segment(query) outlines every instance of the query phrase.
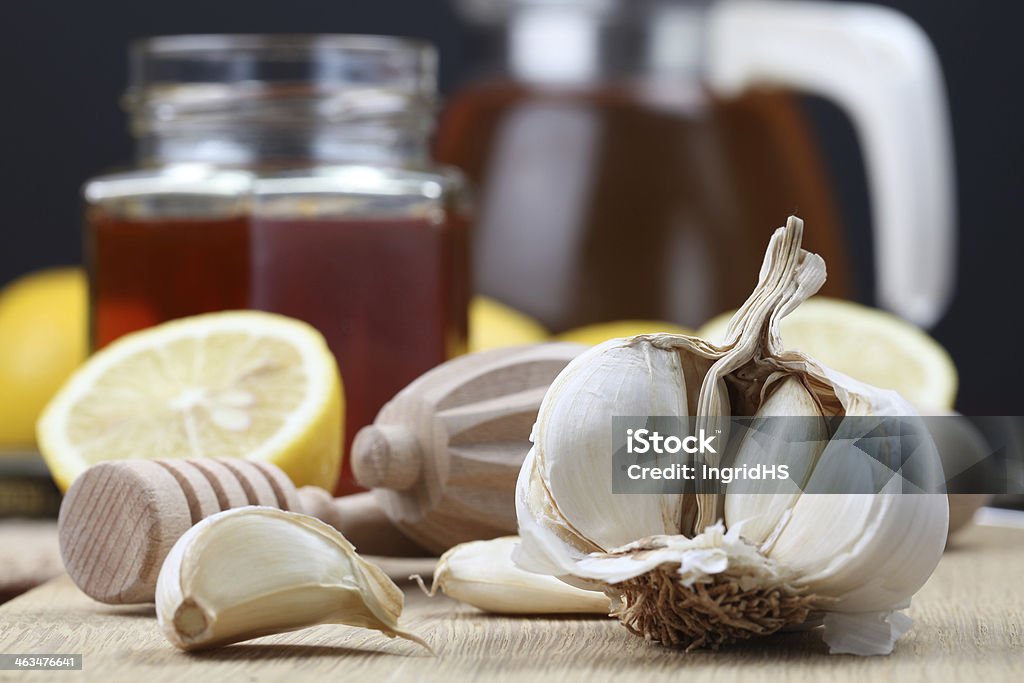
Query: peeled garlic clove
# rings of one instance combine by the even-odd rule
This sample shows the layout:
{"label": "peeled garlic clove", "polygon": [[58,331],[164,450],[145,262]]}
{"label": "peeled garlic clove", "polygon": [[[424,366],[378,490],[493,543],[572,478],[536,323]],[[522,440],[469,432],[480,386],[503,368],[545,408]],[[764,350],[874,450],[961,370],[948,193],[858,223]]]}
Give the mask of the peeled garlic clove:
{"label": "peeled garlic clove", "polygon": [[162,631],[173,645],[188,650],[227,644],[324,623],[337,623],[377,630],[390,637],[400,636],[425,645],[419,638],[402,630],[397,623],[405,600],[401,591],[380,569],[357,556],[355,549],[337,530],[312,517],[265,507],[244,507],[224,511],[200,521],[176,542],[161,569],[156,588],[157,617]]}
{"label": "peeled garlic clove", "polygon": [[756,545],[767,540],[800,495],[810,476],[816,461],[828,442],[828,429],[816,402],[797,377],[789,376],[778,385],[758,410],[755,417],[764,419],[754,420],[736,455],[734,466],[769,464],[788,466],[789,477],[784,480],[760,480],[738,481],[728,485],[724,509],[726,523],[731,527],[743,522],[743,537]]}
{"label": "peeled garlic clove", "polygon": [[488,612],[519,614],[558,614],[581,613],[607,615],[610,611],[609,598],[601,592],[584,590],[571,586],[551,576],[523,571],[512,562],[511,554],[520,541],[516,535],[489,540],[464,543],[451,548],[442,555],[435,571],[432,590],[439,588],[450,597]]}

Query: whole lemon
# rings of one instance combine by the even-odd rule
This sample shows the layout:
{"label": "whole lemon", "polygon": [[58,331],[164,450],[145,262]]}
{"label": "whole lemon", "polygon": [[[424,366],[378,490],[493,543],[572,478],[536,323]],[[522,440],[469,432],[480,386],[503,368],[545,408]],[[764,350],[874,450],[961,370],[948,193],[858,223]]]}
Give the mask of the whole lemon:
{"label": "whole lemon", "polygon": [[469,352],[476,352],[498,348],[545,341],[549,336],[547,330],[532,318],[500,302],[485,296],[477,295],[471,302],[469,310]]}
{"label": "whole lemon", "polygon": [[563,332],[555,336],[555,340],[579,343],[594,346],[610,339],[629,337],[645,334],[666,333],[675,334],[692,335],[694,331],[670,322],[645,320],[620,320],[587,325]]}
{"label": "whole lemon", "polygon": [[87,288],[85,275],[80,268],[54,268],[33,273],[19,278],[0,290],[0,448],[20,448],[33,446],[35,439],[35,423],[43,408],[68,376],[83,362],[87,354]]}

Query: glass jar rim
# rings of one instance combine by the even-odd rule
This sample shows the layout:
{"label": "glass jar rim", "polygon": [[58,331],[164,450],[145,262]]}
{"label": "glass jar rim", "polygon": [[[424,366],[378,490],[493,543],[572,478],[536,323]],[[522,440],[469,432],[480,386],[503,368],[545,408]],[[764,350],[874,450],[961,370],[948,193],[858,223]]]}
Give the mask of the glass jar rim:
{"label": "glass jar rim", "polygon": [[197,55],[203,53],[223,53],[230,50],[290,50],[300,54],[322,49],[339,49],[377,51],[393,51],[402,50],[433,53],[434,49],[430,43],[420,39],[400,36],[349,34],[309,34],[293,33],[271,34],[179,34],[147,37],[133,41],[130,48],[133,54],[170,55]]}
{"label": "glass jar rim", "polygon": [[437,100],[437,61],[435,48],[425,41],[395,37],[334,34],[214,34],[165,36],[138,41],[131,48],[131,79],[121,103],[129,115],[140,157],[147,163],[177,161],[246,164],[257,160],[270,161],[314,158],[321,160],[419,160],[425,156],[426,141],[433,124]]}
{"label": "glass jar rim", "polygon": [[187,34],[151,37],[135,41],[130,47],[130,80],[128,90],[128,100],[135,100],[151,89],[164,90],[169,86],[304,82],[315,86],[318,91],[357,86],[375,86],[420,95],[433,96],[437,87],[437,54],[433,45],[420,39],[391,36],[340,34]]}

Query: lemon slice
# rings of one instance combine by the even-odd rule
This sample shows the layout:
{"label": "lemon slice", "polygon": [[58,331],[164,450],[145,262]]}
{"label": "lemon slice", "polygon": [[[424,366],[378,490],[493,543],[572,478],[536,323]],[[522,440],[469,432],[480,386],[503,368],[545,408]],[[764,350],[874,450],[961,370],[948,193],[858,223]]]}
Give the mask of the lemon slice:
{"label": "lemon slice", "polygon": [[555,336],[555,340],[574,342],[593,346],[614,338],[630,337],[645,334],[664,333],[690,335],[695,334],[692,330],[669,322],[644,320],[622,320],[592,324],[572,329],[561,333]]}
{"label": "lemon slice", "polygon": [[255,312],[225,312],[180,319],[126,336],[92,356],[64,385],[48,405],[37,423],[37,442],[55,480],[63,491],[88,465],[107,460],[133,458],[230,457],[270,462],[281,467],[298,486],[311,484],[332,490],[340,470],[343,396],[337,365],[321,334],[307,324],[281,316]]}
{"label": "lemon slice", "polygon": [[[802,304],[781,322],[781,334],[786,347],[802,351],[824,365],[874,386],[895,390],[919,409],[953,409],[958,383],[957,371],[949,355],[941,345],[919,328],[891,314],[858,304],[824,297],[815,297]],[[699,329],[696,335],[714,343],[723,341],[731,312],[714,318]]]}

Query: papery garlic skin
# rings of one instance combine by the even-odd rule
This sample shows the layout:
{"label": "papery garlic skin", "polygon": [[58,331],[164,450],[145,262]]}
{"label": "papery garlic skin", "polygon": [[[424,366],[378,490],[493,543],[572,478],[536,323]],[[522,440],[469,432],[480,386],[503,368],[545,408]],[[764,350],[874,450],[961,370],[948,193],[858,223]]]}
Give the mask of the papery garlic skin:
{"label": "papery garlic skin", "polygon": [[161,568],[156,590],[157,618],[162,631],[173,645],[188,650],[217,646],[323,623],[337,623],[377,630],[390,637],[399,636],[424,643],[398,626],[404,598],[400,589],[377,567],[360,558],[351,544],[337,530],[312,517],[267,507],[253,506],[227,510],[201,520],[176,542]]}
{"label": "papery garlic skin", "polygon": [[488,612],[512,614],[610,614],[609,598],[603,593],[575,588],[551,576],[524,571],[515,565],[511,558],[513,550],[519,543],[517,535],[488,540],[468,542],[454,546],[442,555],[435,570],[431,592],[439,588],[449,597]]}
{"label": "papery garlic skin", "polygon": [[[857,435],[843,435],[845,420],[822,448],[810,443],[794,460],[813,463],[813,471],[802,473],[804,488],[776,494],[741,492],[735,501],[712,491],[693,494],[614,495],[611,487],[612,416],[671,415],[687,418],[691,431],[726,422],[729,415],[776,416],[808,414],[807,438],[826,430],[809,418],[856,416],[916,416],[914,409],[896,393],[871,387],[825,367],[798,351],[783,349],[778,322],[819,288],[825,279],[822,259],[800,249],[803,222],[793,218],[772,237],[754,292],[732,320],[723,346],[685,335],[650,335],[609,341],[577,357],[551,385],[540,407],[530,452],[519,475],[516,500],[521,544],[513,559],[526,570],[553,575],[576,586],[603,589],[624,601],[617,613],[630,630],[667,644],[710,647],[800,624],[812,612],[824,616],[825,638],[834,652],[888,654],[909,623],[899,612],[933,572],[945,543],[948,509],[945,495],[901,493],[903,482],[898,471],[879,494],[856,493],[864,461],[842,457]],[[926,448],[916,457],[916,465],[941,477],[938,453]],[[787,453],[758,453],[752,444],[740,459],[766,457],[785,463]],[[648,585],[661,596],[643,593]],[[840,493],[806,493],[818,489]]]}

